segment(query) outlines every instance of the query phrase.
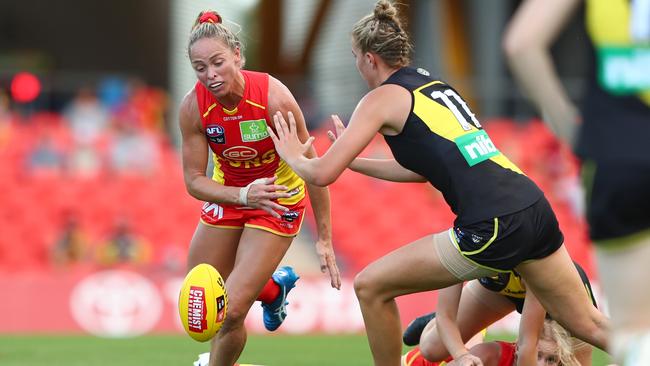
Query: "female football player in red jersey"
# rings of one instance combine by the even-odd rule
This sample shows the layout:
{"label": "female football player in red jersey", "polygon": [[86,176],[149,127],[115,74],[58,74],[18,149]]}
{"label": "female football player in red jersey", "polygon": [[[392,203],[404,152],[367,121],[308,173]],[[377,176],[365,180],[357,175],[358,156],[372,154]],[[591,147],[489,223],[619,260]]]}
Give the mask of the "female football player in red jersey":
{"label": "female football player in red jersey", "polygon": [[[281,82],[267,74],[243,70],[244,59],[242,45],[236,35],[223,24],[220,15],[212,11],[200,12],[192,29],[188,46],[189,58],[198,80],[182,101],[179,114],[182,143],[183,172],[187,191],[194,197],[205,202],[200,220],[190,245],[188,257],[188,269],[200,263],[211,263],[225,278],[229,298],[228,313],[223,327],[212,342],[210,365],[234,365],[246,342],[245,318],[254,301],[261,300],[264,311],[264,325],[270,331],[278,328],[286,316],[286,296],[298,278],[291,267],[276,268],[299,231],[304,215],[306,188],[309,192],[318,228],[317,252],[320,257],[321,271],[329,271],[332,287],[340,288],[340,278],[331,241],[329,194],[327,189],[304,183],[278,155],[267,131],[271,114],[292,112],[297,119],[298,133],[303,142],[308,138],[305,122],[299,107],[291,93]],[[215,168],[211,177],[206,176],[210,148]],[[315,150],[309,149],[307,156],[316,157]]]}
{"label": "female football player in red jersey", "polygon": [[[534,364],[538,366],[581,366],[573,351],[570,337],[564,329],[554,321],[546,319],[540,332],[535,354],[536,362],[533,360],[530,364]],[[494,341],[494,342],[479,343],[471,347],[469,351],[472,357],[476,357],[485,366],[513,366],[517,365],[517,359],[516,352],[517,344],[513,342]],[[402,366],[458,366],[466,364],[459,360],[454,361],[450,359],[440,362],[436,362],[426,361],[417,346],[402,357]]]}
{"label": "female football player in red jersey", "polygon": [[[468,346],[463,344],[471,337],[513,311],[521,314],[517,343],[518,357],[521,364],[531,364],[537,356],[537,344],[541,328],[547,314],[533,293],[527,290],[524,282],[516,271],[501,273],[497,276],[485,277],[470,281],[463,287],[459,284],[440,290],[436,312],[425,315],[411,322],[404,333],[405,344],[411,345],[418,344],[422,355],[429,360],[444,360],[450,353],[467,352]],[[577,339],[572,339],[573,351],[581,365],[590,366],[592,362],[592,350],[591,346]],[[574,263],[585,286],[580,290],[588,292],[594,307],[596,303],[588,276],[578,264]],[[459,301],[455,301],[458,291],[462,291]]]}
{"label": "female football player in red jersey", "polygon": [[[592,304],[582,286],[582,282],[566,250],[556,217],[541,190],[514,164],[498,150],[458,92],[447,84],[433,77],[425,70],[408,67],[411,48],[407,33],[402,29],[395,7],[386,0],[379,0],[373,13],[358,21],[352,32],[352,49],[358,70],[371,89],[357,105],[347,128],[335,117],[338,138],[321,158],[308,158],[302,153],[311,148],[311,139],[304,143],[298,139],[296,116],[288,112],[288,124],[281,113],[274,115],[275,130],[269,129],[279,155],[306,181],[322,186],[331,185],[347,167],[384,180],[397,181],[429,182],[439,190],[457,217],[449,230],[422,238],[392,252],[372,263],[356,276],[354,286],[360,305],[375,365],[393,366],[399,364],[401,352],[400,321],[395,298],[406,294],[444,288],[460,282],[516,269],[550,315],[575,336],[601,348],[605,348],[607,320]],[[383,135],[395,157],[387,160],[355,159],[379,131]],[[457,359],[463,357],[463,353],[451,354]]]}

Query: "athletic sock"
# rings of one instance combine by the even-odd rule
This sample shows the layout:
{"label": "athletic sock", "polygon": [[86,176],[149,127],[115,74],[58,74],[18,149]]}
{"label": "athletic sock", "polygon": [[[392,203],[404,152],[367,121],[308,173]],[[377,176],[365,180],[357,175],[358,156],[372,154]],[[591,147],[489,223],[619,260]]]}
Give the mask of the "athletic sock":
{"label": "athletic sock", "polygon": [[278,284],[271,278],[270,278],[263,288],[260,294],[257,299],[257,300],[267,304],[271,303],[276,300],[280,293],[280,288]]}

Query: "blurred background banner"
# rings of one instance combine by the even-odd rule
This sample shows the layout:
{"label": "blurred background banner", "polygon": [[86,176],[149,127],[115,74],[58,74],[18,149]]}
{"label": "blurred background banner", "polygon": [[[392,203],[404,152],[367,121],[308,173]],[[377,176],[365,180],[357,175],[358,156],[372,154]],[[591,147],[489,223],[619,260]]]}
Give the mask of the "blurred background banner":
{"label": "blurred background banner", "polygon": [[[80,332],[109,337],[130,336],[152,332],[183,332],[177,321],[176,296],[185,271],[185,255],[202,206],[184,190],[179,151],[178,104],[196,80],[187,56],[187,40],[192,23],[201,9],[216,9],[244,42],[247,69],[269,72],[287,85],[298,100],[321,154],[328,148],[329,115],[337,113],[346,121],[366,87],[355,68],[349,41],[352,23],[372,10],[375,0],[192,0],[150,0],[99,2],[75,0],[7,0],[0,2],[0,294],[0,333]],[[569,148],[557,141],[524,101],[506,69],[500,42],[504,25],[520,2],[516,0],[402,0],[400,5],[416,46],[414,64],[449,82],[464,95],[497,146],[543,189],[558,217],[570,252],[597,284],[586,232],[577,163]],[[283,262],[295,266],[302,278],[291,296],[291,315],[280,331],[300,334],[310,332],[343,333],[363,332],[363,324],[352,288],[351,280],[365,265],[412,240],[449,227],[454,219],[439,192],[424,184],[392,184],[347,171],[331,188],[334,244],[340,267],[346,280],[340,292],[330,289],[327,277],[321,274],[314,248],[314,220],[310,215]],[[585,81],[584,62],[590,52],[578,18],[554,50],[562,77],[576,102]],[[399,298],[403,323],[435,307],[435,293]],[[364,151],[365,156],[384,157],[391,153],[379,137]],[[260,306],[254,306],[246,323],[251,331],[263,333]]]}

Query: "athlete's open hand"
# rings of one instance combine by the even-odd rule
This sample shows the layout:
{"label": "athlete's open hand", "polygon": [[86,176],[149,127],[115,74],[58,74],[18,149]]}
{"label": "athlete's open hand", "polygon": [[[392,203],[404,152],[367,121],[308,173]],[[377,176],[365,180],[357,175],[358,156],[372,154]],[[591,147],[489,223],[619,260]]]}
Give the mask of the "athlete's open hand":
{"label": "athlete's open hand", "polygon": [[242,193],[245,194],[245,206],[264,210],[276,218],[281,218],[281,215],[277,211],[283,212],[289,209],[279,204],[274,200],[281,198],[287,198],[293,195],[287,191],[287,187],[283,185],[275,185],[274,183],[277,177],[257,179],[247,187],[242,189],[247,189],[247,191]]}
{"label": "athlete's open hand", "polygon": [[340,273],[337,265],[332,243],[330,240],[319,239],[316,244],[316,251],[319,257],[320,261],[320,268],[322,273],[328,272],[330,276],[331,281],[331,285],[333,288],[340,289],[341,283]]}
{"label": "athlete's open hand", "polygon": [[283,160],[293,167],[293,162],[303,156],[310,148],[315,137],[310,137],[304,144],[298,139],[297,132],[296,122],[292,112],[288,112],[287,117],[289,121],[287,122],[281,112],[278,111],[273,117],[275,128],[275,132],[269,127],[267,127],[268,132],[274,142],[275,148],[278,153]]}
{"label": "athlete's open hand", "polygon": [[332,143],[336,141],[336,139],[340,137],[343,133],[345,130],[345,126],[338,116],[339,115],[331,115],[335,129],[336,132],[333,132],[329,129],[327,133],[328,137]]}

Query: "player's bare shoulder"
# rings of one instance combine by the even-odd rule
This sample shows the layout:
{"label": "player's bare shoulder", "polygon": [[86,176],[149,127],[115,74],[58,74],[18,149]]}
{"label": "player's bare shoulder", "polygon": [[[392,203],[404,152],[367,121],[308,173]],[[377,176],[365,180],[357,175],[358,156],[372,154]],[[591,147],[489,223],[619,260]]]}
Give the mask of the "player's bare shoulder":
{"label": "player's bare shoulder", "polygon": [[376,121],[381,127],[381,133],[392,135],[399,133],[402,129],[405,122],[411,110],[412,99],[410,91],[400,85],[390,84],[386,84],[378,87],[367,93],[357,105],[357,110],[365,116],[364,120]]}
{"label": "player's bare shoulder", "polygon": [[278,79],[270,75],[269,76],[269,92],[268,101],[269,111],[271,115],[278,111],[284,112],[293,108],[290,108],[298,104],[293,95],[287,86]]}
{"label": "player's bare shoulder", "polygon": [[190,127],[200,126],[200,117],[197,97],[194,86],[185,94],[182,100],[179,107],[179,123],[182,130],[186,128],[192,128]]}

